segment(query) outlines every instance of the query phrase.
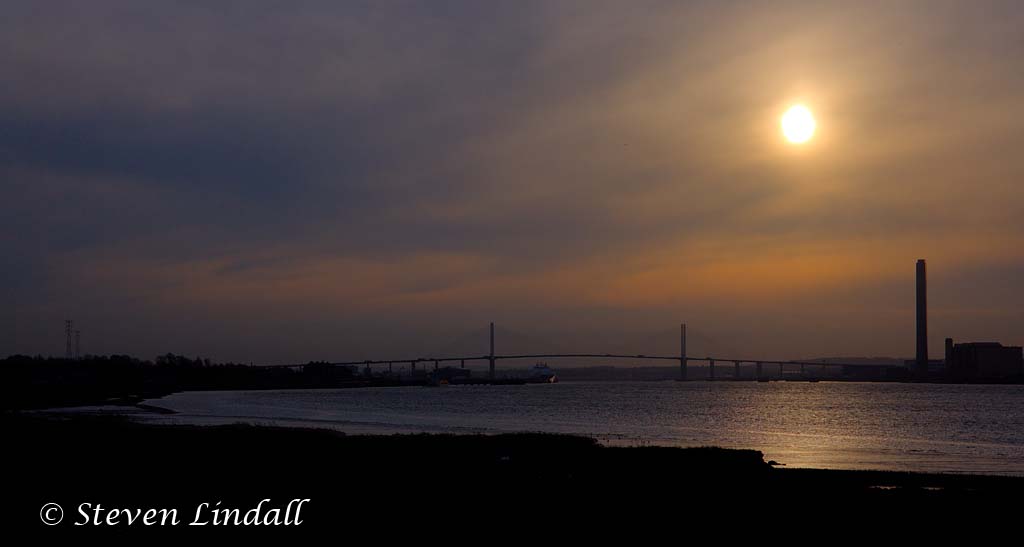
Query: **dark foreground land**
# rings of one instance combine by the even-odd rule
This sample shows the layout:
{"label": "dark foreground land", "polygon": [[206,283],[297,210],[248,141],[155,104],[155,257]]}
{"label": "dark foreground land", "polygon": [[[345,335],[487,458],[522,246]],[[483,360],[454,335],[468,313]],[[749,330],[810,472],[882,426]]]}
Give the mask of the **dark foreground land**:
{"label": "dark foreground land", "polygon": [[[706,513],[787,520],[813,513],[831,518],[884,520],[913,510],[930,513],[985,508],[1020,510],[1024,478],[786,469],[768,465],[760,452],[711,448],[609,448],[583,437],[534,434],[453,436],[439,435],[349,436],[330,431],[243,426],[149,426],[109,417],[47,417],[10,413],[2,416],[6,465],[4,526],[26,526],[43,532],[111,528],[107,524],[86,526],[76,528],[73,523],[87,520],[76,509],[84,502],[109,508],[178,508],[185,529],[201,503],[248,510],[265,498],[281,508],[291,499],[309,499],[301,511],[302,529],[349,529],[356,526],[418,527],[484,525],[501,528],[544,525],[587,526],[678,520],[682,522]],[[61,504],[65,519],[54,528],[42,525],[38,510],[49,502]],[[117,527],[128,527],[122,514]]]}

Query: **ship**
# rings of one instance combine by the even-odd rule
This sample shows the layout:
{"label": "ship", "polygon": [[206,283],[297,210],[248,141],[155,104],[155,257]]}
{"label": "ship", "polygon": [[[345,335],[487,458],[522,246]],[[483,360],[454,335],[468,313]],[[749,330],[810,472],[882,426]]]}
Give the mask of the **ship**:
{"label": "ship", "polygon": [[529,371],[526,381],[528,383],[557,383],[558,379],[554,370],[549,367],[546,363],[536,363]]}

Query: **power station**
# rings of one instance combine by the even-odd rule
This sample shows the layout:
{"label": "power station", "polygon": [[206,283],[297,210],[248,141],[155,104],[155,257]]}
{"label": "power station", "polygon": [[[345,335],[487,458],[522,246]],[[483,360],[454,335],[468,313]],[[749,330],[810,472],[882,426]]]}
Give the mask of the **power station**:
{"label": "power station", "polygon": [[[907,364],[911,369],[914,378],[920,380],[942,380],[958,382],[978,382],[993,381],[998,382],[1013,379],[1019,380],[1024,373],[1024,349],[1019,346],[1004,346],[997,342],[978,342],[954,344],[952,338],[945,338],[944,360],[930,361],[928,357],[927,315],[927,291],[926,264],[924,258],[916,261],[916,358]],[[942,373],[931,370],[941,367]]]}

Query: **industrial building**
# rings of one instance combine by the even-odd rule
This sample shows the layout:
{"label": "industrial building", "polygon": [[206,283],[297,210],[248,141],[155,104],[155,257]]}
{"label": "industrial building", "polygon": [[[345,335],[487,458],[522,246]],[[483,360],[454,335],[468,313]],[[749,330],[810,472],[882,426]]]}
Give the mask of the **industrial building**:
{"label": "industrial building", "polygon": [[946,372],[949,378],[956,380],[998,380],[1021,376],[1024,372],[1024,349],[1020,346],[1004,346],[997,342],[977,342],[954,344],[952,337],[945,339],[945,350]]}

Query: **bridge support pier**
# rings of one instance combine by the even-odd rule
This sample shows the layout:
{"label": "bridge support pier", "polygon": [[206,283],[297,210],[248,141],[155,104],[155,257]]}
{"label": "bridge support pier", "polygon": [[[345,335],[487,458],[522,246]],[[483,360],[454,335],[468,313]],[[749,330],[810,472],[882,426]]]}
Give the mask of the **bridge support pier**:
{"label": "bridge support pier", "polygon": [[735,361],[734,364],[734,379],[739,379],[740,377],[740,361]]}
{"label": "bridge support pier", "polygon": [[715,377],[715,363],[714,359],[708,359],[709,365],[709,379],[714,381]]}
{"label": "bridge support pier", "polygon": [[783,376],[784,372],[784,365],[783,363],[779,363],[779,374],[780,378]]}
{"label": "bridge support pier", "polygon": [[756,379],[760,379],[763,375],[763,367],[761,362],[756,362]]}
{"label": "bridge support pier", "polygon": [[686,323],[681,324],[680,349],[680,380],[687,380],[686,335]]}

